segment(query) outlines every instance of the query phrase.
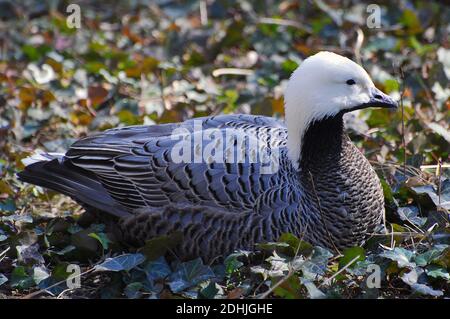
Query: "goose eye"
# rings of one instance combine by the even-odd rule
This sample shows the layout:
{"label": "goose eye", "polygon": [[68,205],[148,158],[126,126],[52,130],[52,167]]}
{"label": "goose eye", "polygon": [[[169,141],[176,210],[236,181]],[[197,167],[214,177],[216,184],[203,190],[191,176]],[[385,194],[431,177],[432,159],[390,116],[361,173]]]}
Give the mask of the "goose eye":
{"label": "goose eye", "polygon": [[346,84],[351,85],[353,85],[357,83],[352,79],[350,79],[346,81]]}

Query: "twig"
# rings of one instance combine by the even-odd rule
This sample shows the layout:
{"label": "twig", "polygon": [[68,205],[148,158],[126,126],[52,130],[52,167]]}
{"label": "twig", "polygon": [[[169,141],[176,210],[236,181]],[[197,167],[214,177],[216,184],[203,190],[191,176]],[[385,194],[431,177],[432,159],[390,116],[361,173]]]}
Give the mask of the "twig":
{"label": "twig", "polygon": [[257,20],[257,23],[262,24],[269,24],[276,25],[293,27],[304,31],[308,33],[312,33],[312,29],[311,28],[301,24],[297,21],[284,19],[279,19],[264,17],[262,17]]}
{"label": "twig", "polygon": [[400,97],[401,114],[402,120],[402,133],[401,131],[402,137],[402,144],[404,153],[403,160],[403,169],[404,177],[406,177],[406,148],[405,133],[404,112],[404,106],[403,99],[405,90],[404,83],[404,74],[401,65],[399,65],[399,71],[401,80]]}
{"label": "twig", "polygon": [[414,251],[416,251],[416,248],[413,237],[411,236],[410,238],[413,248]]}
{"label": "twig", "polygon": [[413,223],[412,222],[412,221],[405,216],[407,221],[414,227],[412,228],[410,228],[412,227],[406,224],[404,224],[406,228],[408,228],[410,233],[411,233],[413,229],[414,228],[419,231],[419,233],[425,234],[424,233],[424,231],[422,230],[417,226]]}
{"label": "twig", "polygon": [[363,43],[364,41],[364,34],[361,28],[358,27],[356,31],[357,32],[357,36],[355,45],[354,49],[354,53],[356,61],[361,65],[362,63],[361,55],[360,51]]}
{"label": "twig", "polygon": [[[428,169],[432,169],[436,171],[437,172],[442,172],[440,171],[444,168],[450,168],[450,164],[442,164],[441,158],[439,161],[441,163],[437,165],[421,165],[420,168],[422,170]],[[436,175],[438,175],[437,173]]]}
{"label": "twig", "polygon": [[2,261],[7,252],[11,249],[11,247],[7,247],[4,251],[0,253],[0,261]]}
{"label": "twig", "polygon": [[436,170],[437,170],[436,174],[438,177],[438,210],[441,210],[442,208],[441,204],[441,200],[442,182],[441,184],[442,176],[442,166],[441,168],[442,162],[440,157],[438,160],[438,164]]}
{"label": "twig", "polygon": [[250,69],[230,68],[221,68],[214,70],[212,73],[213,76],[216,77],[223,75],[244,75],[246,76],[251,75],[255,72],[254,71]]}
{"label": "twig", "polygon": [[69,288],[64,290],[55,298],[58,299],[62,299],[62,298],[64,294],[73,290],[72,288]]}
{"label": "twig", "polygon": [[207,5],[207,1],[205,0],[201,0],[200,3],[200,18],[202,26],[206,26],[208,23],[208,18]]}
{"label": "twig", "polygon": [[160,97],[162,101],[164,109],[170,109],[170,105],[169,101],[166,100],[164,92],[165,83],[164,82],[164,78],[162,72],[162,70],[159,70],[159,72],[155,72],[155,73],[160,85],[159,84],[160,92]]}
{"label": "twig", "polygon": [[417,232],[413,232],[409,231],[411,232],[390,232],[385,234],[375,233],[367,233],[368,235],[375,236],[384,237],[388,236],[390,237],[394,235],[398,236],[407,237],[424,237],[426,234],[421,233]]}
{"label": "twig", "polygon": [[391,234],[392,232],[391,241],[391,247],[390,245],[391,250],[394,249],[396,241],[394,239],[393,230],[393,226],[391,223],[390,227],[391,225]]}
{"label": "twig", "polygon": [[[419,178],[422,183],[427,184],[429,183],[429,181],[423,177],[423,174],[421,170],[412,166],[408,165],[407,166],[407,173],[411,176]],[[389,162],[383,163],[379,163],[378,161],[374,160],[369,160],[369,162],[376,168],[374,169],[379,170],[380,167],[384,173],[384,168],[400,168],[403,166],[401,165]],[[427,167],[430,168],[432,167]]]}

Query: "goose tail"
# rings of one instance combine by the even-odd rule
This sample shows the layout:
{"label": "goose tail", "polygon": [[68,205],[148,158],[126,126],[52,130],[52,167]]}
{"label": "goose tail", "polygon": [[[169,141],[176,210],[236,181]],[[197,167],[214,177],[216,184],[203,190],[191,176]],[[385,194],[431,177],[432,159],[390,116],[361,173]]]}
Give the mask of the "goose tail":
{"label": "goose tail", "polygon": [[19,180],[59,192],[72,198],[86,208],[94,208],[101,211],[120,218],[127,217],[131,214],[127,209],[116,202],[108,193],[104,188],[98,179],[95,174],[74,165],[64,157],[64,154],[56,153],[36,152],[22,161],[26,168],[17,174]]}

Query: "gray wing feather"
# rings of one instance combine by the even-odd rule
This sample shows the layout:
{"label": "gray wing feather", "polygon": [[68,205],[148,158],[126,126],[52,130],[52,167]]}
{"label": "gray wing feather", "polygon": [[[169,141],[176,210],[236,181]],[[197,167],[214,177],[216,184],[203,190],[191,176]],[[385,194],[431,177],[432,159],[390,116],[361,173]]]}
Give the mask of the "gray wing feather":
{"label": "gray wing feather", "polygon": [[[290,173],[283,168],[274,174],[261,174],[261,162],[227,163],[208,162],[192,163],[175,163],[170,155],[178,140],[171,137],[175,129],[183,129],[188,133],[193,133],[195,120],[201,120],[202,129],[233,130],[245,138],[256,138],[272,149],[278,148],[285,155],[286,128],[283,123],[269,117],[245,115],[225,115],[221,116],[195,119],[175,124],[166,124],[150,126],[135,126],[110,130],[79,140],[71,146],[66,156],[73,164],[96,174],[105,188],[116,201],[132,210],[137,208],[166,206],[172,204],[203,205],[227,209],[231,212],[243,212],[253,210],[258,203],[265,198],[264,192],[278,183]],[[203,145],[215,142],[202,140]],[[191,153],[195,154],[196,148],[192,146]]]}

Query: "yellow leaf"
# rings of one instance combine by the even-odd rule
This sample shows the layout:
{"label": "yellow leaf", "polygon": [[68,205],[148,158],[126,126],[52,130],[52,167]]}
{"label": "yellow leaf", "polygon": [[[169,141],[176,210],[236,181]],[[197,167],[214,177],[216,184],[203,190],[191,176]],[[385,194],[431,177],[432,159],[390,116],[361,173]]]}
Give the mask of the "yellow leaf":
{"label": "yellow leaf", "polygon": [[3,180],[0,180],[0,194],[4,194],[13,195],[14,192],[13,191],[7,182]]}
{"label": "yellow leaf", "polygon": [[26,104],[32,103],[36,98],[36,92],[34,88],[30,87],[23,87],[20,89],[19,96],[20,100]]}

